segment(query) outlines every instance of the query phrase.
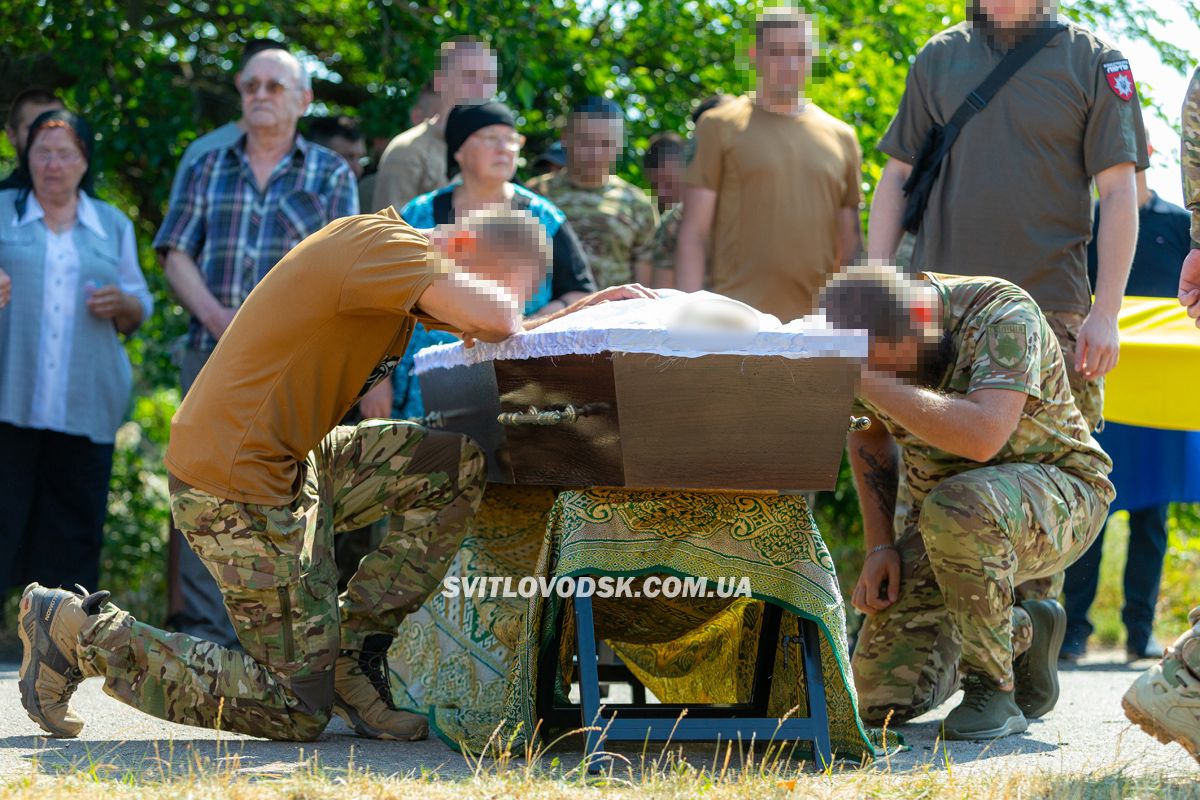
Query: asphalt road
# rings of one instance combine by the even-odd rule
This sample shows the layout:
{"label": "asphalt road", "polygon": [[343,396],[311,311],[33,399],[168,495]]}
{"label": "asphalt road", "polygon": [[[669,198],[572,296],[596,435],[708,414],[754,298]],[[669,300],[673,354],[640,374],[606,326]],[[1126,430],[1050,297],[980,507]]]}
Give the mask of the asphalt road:
{"label": "asphalt road", "polygon": [[[185,775],[199,764],[267,774],[286,774],[315,757],[326,768],[353,766],[392,776],[435,770],[445,777],[464,776],[472,771],[462,756],[435,739],[418,743],[377,742],[357,738],[336,718],[319,742],[304,745],[264,741],[161,722],[103,695],[101,680],[88,680],[77,692],[73,705],[88,723],[81,737],[74,740],[45,739],[20,707],[15,663],[0,664],[0,780],[39,771],[50,773],[72,768],[98,771],[116,777],[129,772],[140,776]],[[1062,674],[1063,693],[1058,707],[1046,718],[1032,722],[1028,733],[985,745],[959,742],[937,743],[938,722],[958,700],[900,729],[911,749],[875,763],[875,768],[895,771],[945,769],[948,760],[956,770],[1014,770],[1065,773],[1125,768],[1131,772],[1200,777],[1200,767],[1178,745],[1162,746],[1125,720],[1118,701],[1143,664],[1129,668],[1114,654],[1101,654]],[[710,761],[712,745],[690,745],[685,752],[693,764]],[[578,755],[560,753],[563,763],[577,763]]]}

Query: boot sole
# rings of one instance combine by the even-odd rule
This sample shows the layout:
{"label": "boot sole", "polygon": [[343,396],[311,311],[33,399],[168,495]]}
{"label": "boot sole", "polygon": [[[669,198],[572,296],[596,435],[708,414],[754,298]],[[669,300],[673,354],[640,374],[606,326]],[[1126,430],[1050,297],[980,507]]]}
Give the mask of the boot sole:
{"label": "boot sole", "polygon": [[338,700],[333,707],[333,712],[342,719],[361,737],[391,741],[405,741],[412,742],[424,740],[428,735],[428,724],[424,725],[410,736],[400,737],[374,727],[365,722],[352,707]]}
{"label": "boot sole", "polygon": [[[28,611],[24,607],[24,596],[43,587],[35,583],[27,586],[22,598],[20,610],[18,614],[18,635],[23,647],[23,653],[18,682],[22,704],[30,720],[52,736],[59,738],[76,738],[80,731],[74,731],[58,728],[49,722],[40,711],[40,705],[36,691],[38,676],[43,659],[38,655],[33,643],[39,632],[42,637],[49,638],[49,631],[43,628],[41,618],[43,605],[36,596],[30,596]],[[47,628],[54,617],[51,613],[51,619],[46,621]]]}
{"label": "boot sole", "polygon": [[1002,726],[983,731],[962,732],[943,729],[942,733],[945,740],[966,741],[985,741],[998,739],[1025,732],[1028,728],[1028,722],[1022,715],[1010,717]]}
{"label": "boot sole", "polygon": [[1200,747],[1184,737],[1177,737],[1167,730],[1159,725],[1153,717],[1138,705],[1131,691],[1122,698],[1122,707],[1127,718],[1144,732],[1164,745],[1174,743],[1180,745],[1200,764]]}
{"label": "boot sole", "polygon": [[1058,659],[1065,637],[1067,620],[1065,613],[1049,614],[1051,624],[1050,631],[1050,646],[1047,652],[1045,673],[1052,690],[1046,701],[1037,706],[1021,709],[1026,719],[1038,719],[1051,711],[1055,707],[1060,696],[1060,688],[1058,674]]}

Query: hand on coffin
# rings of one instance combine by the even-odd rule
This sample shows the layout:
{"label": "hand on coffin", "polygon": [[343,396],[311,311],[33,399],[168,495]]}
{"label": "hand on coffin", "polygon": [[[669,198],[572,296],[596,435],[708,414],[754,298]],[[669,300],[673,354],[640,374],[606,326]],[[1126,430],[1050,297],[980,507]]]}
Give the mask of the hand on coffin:
{"label": "hand on coffin", "polygon": [[576,301],[564,309],[552,314],[534,319],[527,319],[524,323],[524,330],[530,330],[548,322],[588,307],[612,301],[617,301],[631,299],[656,299],[660,296],[653,290],[635,283],[610,287],[586,296]]}

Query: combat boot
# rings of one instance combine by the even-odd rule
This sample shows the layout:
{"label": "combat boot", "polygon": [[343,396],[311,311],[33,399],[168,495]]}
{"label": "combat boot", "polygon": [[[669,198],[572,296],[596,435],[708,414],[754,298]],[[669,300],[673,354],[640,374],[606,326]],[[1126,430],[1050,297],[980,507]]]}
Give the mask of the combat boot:
{"label": "combat boot", "polygon": [[991,740],[1022,732],[1027,729],[1028,723],[1014,699],[1014,691],[1001,691],[990,678],[967,673],[962,677],[963,700],[945,719],[943,725],[943,737],[948,740]]}
{"label": "combat boot", "polygon": [[1065,609],[1055,600],[1049,599],[1025,600],[1020,605],[1032,619],[1033,635],[1029,649],[1013,660],[1015,691],[1015,701],[1027,719],[1036,719],[1043,716],[1055,707],[1060,693],[1058,674],[1058,659],[1065,635],[1067,619]]}
{"label": "combat boot", "polygon": [[19,672],[19,687],[23,705],[30,719],[51,735],[66,738],[76,737],[83,728],[83,722],[69,706],[69,700],[84,677],[79,668],[76,650],[80,634],[110,596],[106,591],[90,593],[78,586],[79,594],[60,589],[49,589],[32,582],[25,590],[21,599],[18,617],[18,633],[23,645],[23,657]]}
{"label": "combat boot", "polygon": [[1178,742],[1200,763],[1200,608],[1196,608],[1188,615],[1193,627],[1182,635],[1167,651],[1161,661],[1139,676],[1125,694],[1122,703],[1126,716],[1146,732],[1163,743]]}
{"label": "combat boot", "polygon": [[398,710],[394,703],[390,683],[390,672],[387,660],[387,652],[392,640],[383,633],[366,637],[361,651],[341,650],[335,666],[335,701],[334,710],[358,735],[370,738],[406,741],[418,741],[427,737],[428,723],[424,716]]}

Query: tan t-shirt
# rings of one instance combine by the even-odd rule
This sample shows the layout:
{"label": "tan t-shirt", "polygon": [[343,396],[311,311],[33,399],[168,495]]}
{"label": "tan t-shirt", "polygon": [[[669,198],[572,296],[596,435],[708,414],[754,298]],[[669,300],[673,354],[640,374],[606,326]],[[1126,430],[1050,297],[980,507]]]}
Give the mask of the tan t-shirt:
{"label": "tan t-shirt", "polygon": [[787,321],[811,312],[819,291],[829,275],[837,271],[838,217],[843,208],[857,208],[861,200],[861,152],[853,129],[810,102],[797,116],[778,115],[756,106],[750,97],[744,96],[706,113],[698,124],[694,157],[687,171],[687,183],[717,192],[716,214],[711,235],[708,275],[708,287]]}
{"label": "tan t-shirt", "polygon": [[394,137],[382,154],[376,173],[373,201],[367,208],[373,211],[391,206],[398,210],[416,197],[447,185],[446,168],[446,144],[443,132],[427,120]]}
{"label": "tan t-shirt", "polygon": [[401,359],[416,321],[442,328],[446,327],[413,310],[415,302],[445,267],[430,253],[428,241],[390,208],[381,213],[340,218],[306,239],[282,258],[245,300],[175,415],[165,461],[169,473],[185,483],[227,500],[284,506],[295,497],[301,476],[299,465],[360,398],[366,388],[385,377]]}
{"label": "tan t-shirt", "polygon": [[[1092,233],[1091,178],[1109,167],[1131,161],[1144,170],[1148,161],[1140,104],[1125,57],[1079,26],[1070,23],[999,89],[989,105],[969,121],[944,160],[915,242],[912,269],[1004,278],[1026,289],[1045,311],[1088,312],[1091,302],[1085,249]],[[912,164],[932,123],[944,124],[1006,54],[975,26],[965,22],[934,35],[920,51],[908,75],[906,89],[896,115],[878,148],[889,156]]]}

